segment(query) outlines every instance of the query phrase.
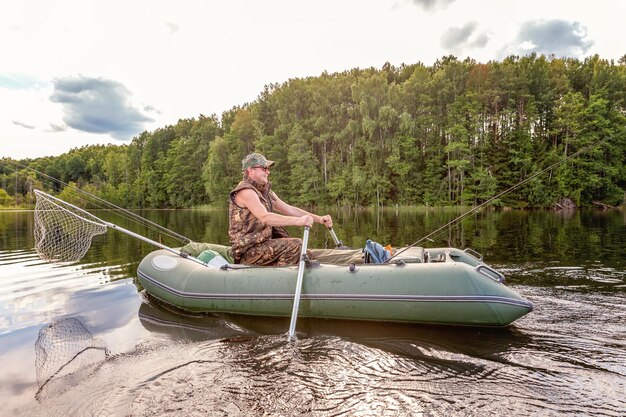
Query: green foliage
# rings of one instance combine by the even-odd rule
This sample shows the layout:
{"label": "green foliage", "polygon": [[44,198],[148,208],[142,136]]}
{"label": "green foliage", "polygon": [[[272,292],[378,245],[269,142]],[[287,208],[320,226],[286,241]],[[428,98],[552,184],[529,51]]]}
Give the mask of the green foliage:
{"label": "green foliage", "polygon": [[74,205],[81,208],[86,208],[86,205],[80,194],[75,188],[78,188],[76,182],[70,181],[67,186],[59,193],[58,198],[66,202]]}
{"label": "green foliage", "polygon": [[228,143],[224,138],[218,136],[211,144],[208,154],[208,158],[203,168],[202,177],[205,187],[206,193],[210,202],[215,205],[226,205],[228,201],[229,190],[233,189],[240,179],[241,175],[240,171],[233,166],[236,161],[233,161],[230,155]]}
{"label": "green foliage", "polygon": [[[54,178],[73,183],[119,205],[130,207],[180,207],[227,204],[229,192],[241,178],[241,159],[250,152],[259,151],[277,163],[270,176],[275,191],[287,202],[304,205],[325,204],[357,206],[384,205],[464,205],[481,203],[548,166],[593,144],[598,145],[502,197],[495,205],[515,207],[545,207],[566,196],[584,206],[598,200],[615,206],[623,201],[626,182],[626,65],[592,56],[582,61],[532,55],[481,64],[469,59],[461,61],[452,56],[443,57],[430,67],[420,64],[351,70],[267,85],[254,102],[224,112],[220,120],[215,116],[179,120],[177,124],[138,135],[126,146],[87,146],[62,155],[19,162]],[[65,188],[6,160],[0,160],[0,186],[16,204],[32,204],[32,190],[40,187],[59,194]]]}
{"label": "green foliage", "polygon": [[319,163],[311,148],[311,141],[307,139],[307,133],[297,124],[289,136],[288,161],[291,170],[290,181],[291,185],[290,190],[292,195],[294,195],[293,203],[300,205],[313,205],[320,197],[321,189],[320,185],[321,181],[320,174],[318,170]]}
{"label": "green foliage", "polygon": [[14,198],[9,195],[4,189],[0,188],[0,207],[4,207],[13,206],[14,204]]}

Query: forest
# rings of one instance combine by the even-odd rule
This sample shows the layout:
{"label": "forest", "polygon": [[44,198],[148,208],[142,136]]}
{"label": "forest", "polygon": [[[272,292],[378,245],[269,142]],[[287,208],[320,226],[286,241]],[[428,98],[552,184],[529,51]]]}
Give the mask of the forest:
{"label": "forest", "polygon": [[220,115],[198,116],[137,135],[128,144],[80,147],[58,156],[19,160],[0,158],[0,206],[32,206],[34,189],[40,188],[80,205],[71,189],[76,187],[125,208],[176,208],[227,205],[229,192],[241,178],[241,159],[254,150],[277,162],[270,174],[273,189],[288,203],[306,206],[472,206],[483,202],[560,160],[569,159],[494,202],[497,207],[526,208],[550,207],[565,197],[579,206],[590,206],[595,200],[608,205],[624,205],[626,185],[626,55],[616,63],[593,55],[583,60],[530,55],[482,63],[447,55],[430,66],[418,64],[350,70],[267,85],[254,102],[236,106]]}

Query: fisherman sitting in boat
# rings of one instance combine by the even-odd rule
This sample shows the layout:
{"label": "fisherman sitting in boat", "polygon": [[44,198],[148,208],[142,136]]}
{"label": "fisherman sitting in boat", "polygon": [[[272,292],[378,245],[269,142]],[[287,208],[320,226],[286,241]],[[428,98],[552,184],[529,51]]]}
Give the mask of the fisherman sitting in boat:
{"label": "fisherman sitting in boat", "polygon": [[[283,226],[311,226],[315,222],[323,224],[327,227],[332,227],[332,219],[330,215],[319,216],[283,202],[271,189],[271,185],[268,179],[270,168],[276,162],[268,160],[260,153],[253,153],[246,156],[242,161],[243,180],[230,192],[229,203],[229,233],[231,244],[231,253],[236,263],[267,266],[297,265],[300,260],[302,239],[289,237]],[[311,252],[307,250],[309,259],[313,258]]]}

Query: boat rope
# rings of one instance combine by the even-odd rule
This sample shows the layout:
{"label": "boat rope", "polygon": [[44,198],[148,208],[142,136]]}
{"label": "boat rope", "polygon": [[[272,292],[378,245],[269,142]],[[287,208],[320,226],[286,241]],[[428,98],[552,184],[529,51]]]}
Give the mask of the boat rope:
{"label": "boat rope", "polygon": [[613,137],[605,137],[593,143],[580,149],[576,152],[559,160],[538,172],[490,198],[484,202],[470,210],[464,213],[411,244],[392,255],[392,256],[384,262],[388,263],[393,259],[402,253],[425,240],[432,240],[430,238],[436,235],[448,227],[462,220],[468,216],[501,197],[516,189],[540,175],[569,160],[606,141]]}
{"label": "boat rope", "polygon": [[[60,184],[77,192],[90,197],[96,201],[87,200],[77,195],[77,199],[93,206],[98,209],[106,210],[130,221],[139,224],[159,233],[162,233],[169,237],[181,241],[184,245],[192,241],[184,236],[128,210],[118,206],[108,201],[77,187],[71,185],[38,170],[13,160],[8,161],[19,167],[32,171],[41,176],[56,183]],[[98,204],[99,202],[105,205]]]}

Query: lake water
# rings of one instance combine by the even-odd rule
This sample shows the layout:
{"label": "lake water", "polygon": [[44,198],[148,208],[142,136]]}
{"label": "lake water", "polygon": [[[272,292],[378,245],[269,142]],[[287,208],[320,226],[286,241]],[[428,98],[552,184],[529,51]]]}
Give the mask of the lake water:
{"label": "lake water", "polygon": [[[136,266],[152,247],[113,230],[95,238],[87,256],[75,264],[59,266],[40,261],[33,249],[33,212],[0,212],[0,415],[121,415],[313,415],[318,416],[443,415],[626,415],[626,215],[619,211],[578,211],[566,213],[547,211],[485,211],[442,233],[429,246],[470,247],[482,253],[486,261],[507,276],[506,284],[534,303],[535,310],[506,329],[464,328],[306,319],[297,321],[298,341],[286,343],[289,319],[253,318],[229,315],[186,316],[158,305],[143,294],[136,281]],[[336,233],[348,246],[361,247],[367,238],[399,246],[417,240],[462,213],[454,210],[394,210],[333,212]],[[143,211],[143,216],[195,240],[227,244],[226,210]],[[156,240],[157,233],[108,212],[93,212],[100,217]],[[332,240],[318,224],[311,231],[310,246],[332,247]],[[173,247],[178,242],[163,240]]]}

